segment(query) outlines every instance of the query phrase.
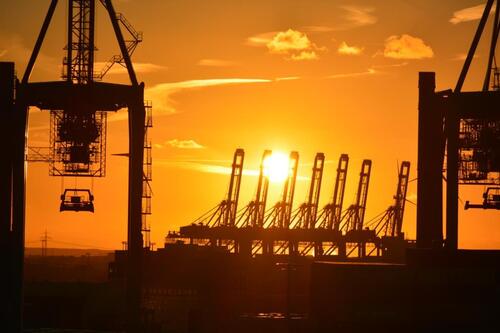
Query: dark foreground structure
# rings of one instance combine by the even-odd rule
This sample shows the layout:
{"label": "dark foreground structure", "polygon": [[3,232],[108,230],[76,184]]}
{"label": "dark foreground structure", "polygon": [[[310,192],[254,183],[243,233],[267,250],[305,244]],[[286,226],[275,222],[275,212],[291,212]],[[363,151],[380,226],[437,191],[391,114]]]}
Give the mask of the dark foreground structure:
{"label": "dark foreground structure", "polygon": [[[237,195],[228,197],[216,234],[202,226],[187,228],[181,238],[199,238],[195,233],[202,231],[202,238],[212,238],[204,245],[175,243],[153,252],[142,243],[143,159],[145,115],[142,86],[136,79],[125,42],[117,25],[119,20],[110,0],[102,1],[113,24],[131,81],[130,86],[93,82],[93,29],[75,29],[88,34],[89,43],[80,43],[77,50],[68,47],[64,82],[32,83],[28,80],[57,1],[53,0],[25,75],[21,81],[15,80],[13,63],[0,63],[0,104],[2,141],[8,142],[5,163],[0,164],[0,251],[3,266],[8,268],[1,278],[1,318],[8,332],[22,332],[22,313],[36,315],[42,307],[58,312],[48,324],[63,328],[93,329],[136,332],[396,332],[415,332],[498,331],[500,307],[500,251],[458,251],[458,184],[498,186],[500,178],[500,75],[494,60],[500,25],[500,1],[496,1],[496,7],[488,66],[482,91],[468,92],[461,91],[476,49],[495,1],[488,0],[455,90],[436,91],[435,73],[419,73],[418,196],[416,249],[406,249],[405,261],[398,263],[375,263],[366,255],[365,245],[370,242],[383,251],[378,260],[394,257],[382,255],[386,243],[373,237],[367,239],[359,212],[364,211],[366,196],[357,200],[354,218],[353,238],[348,241],[328,230],[327,236],[312,232],[317,206],[317,195],[310,197],[296,231],[257,239],[256,251],[252,253],[253,239],[241,239],[242,232],[234,233],[227,221],[235,221]],[[26,124],[29,106],[62,111],[64,116],[74,122],[96,124],[98,112],[112,112],[128,105],[130,114],[129,229],[127,250],[117,252],[106,282],[26,284],[29,288],[23,289],[25,165]],[[90,145],[69,146],[65,172],[87,172],[80,165],[90,163],[87,159]],[[84,25],[93,26],[94,0],[70,0],[69,8]],[[274,227],[290,230],[292,187],[288,187]],[[483,204],[471,204],[467,208],[499,209],[500,198],[494,188],[485,193]],[[338,250],[336,257],[344,262],[326,262],[326,243],[332,243]],[[72,204],[90,210],[92,198],[83,204],[62,197],[62,209],[71,209]],[[357,243],[358,257],[352,260],[344,250],[344,243]],[[321,172],[314,172],[311,194],[319,192]],[[443,167],[446,171],[446,208],[442,205],[443,183]],[[362,171],[360,187],[367,191],[369,174]],[[295,233],[308,242],[302,254]],[[72,28],[77,27],[69,19],[68,45],[72,45]],[[262,218],[257,219],[246,228],[262,228]],[[37,297],[39,291],[52,293],[58,297]],[[257,197],[254,206],[259,217],[261,198]],[[443,210],[446,210],[446,236],[443,232]],[[400,235],[397,244],[410,245]],[[92,136],[93,131],[83,133],[83,137]],[[318,164],[325,157],[318,154]],[[310,249],[317,257],[309,257]],[[68,136],[76,133],[62,131]]]}
{"label": "dark foreground structure", "polygon": [[474,332],[495,330],[500,327],[500,320],[498,316],[500,309],[500,251],[471,251],[461,250],[455,253],[436,251],[410,250],[405,265],[395,264],[333,263],[317,262],[313,264],[311,274],[311,332],[364,332],[368,331],[379,332]]}

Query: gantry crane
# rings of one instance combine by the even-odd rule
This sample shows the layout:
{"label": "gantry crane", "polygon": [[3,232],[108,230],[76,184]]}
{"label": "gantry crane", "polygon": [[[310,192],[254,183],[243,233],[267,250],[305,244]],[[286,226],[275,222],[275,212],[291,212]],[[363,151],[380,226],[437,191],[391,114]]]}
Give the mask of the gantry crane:
{"label": "gantry crane", "polygon": [[338,164],[336,178],[334,188],[332,201],[324,207],[318,219],[318,227],[332,230],[339,231],[342,217],[342,212],[345,189],[347,177],[349,158],[347,154],[341,154]]}
{"label": "gantry crane", "polygon": [[[8,113],[8,121],[2,121],[0,133],[3,142],[12,142],[0,177],[7,185],[0,192],[6,194],[6,198],[2,197],[2,224],[8,228],[2,228],[2,239],[12,237],[5,249],[13,263],[5,266],[12,268],[8,283],[0,283],[7,287],[10,297],[4,298],[10,305],[9,331],[22,332],[22,267],[24,254],[26,138],[29,108],[34,107],[51,112],[51,150],[46,160],[52,165],[50,174],[62,176],[92,177],[105,175],[105,154],[106,114],[127,107],[129,116],[129,152],[128,231],[126,310],[127,331],[132,332],[141,331],[140,322],[141,290],[141,260],[143,251],[142,216],[143,157],[145,124],[144,84],[138,82],[131,60],[131,53],[135,47],[126,41],[121,26],[125,27],[130,33],[130,26],[122,16],[116,13],[111,0],[99,1],[108,15],[120,48],[119,63],[127,69],[130,85],[99,82],[94,69],[96,0],[67,0],[67,28],[66,55],[63,61],[63,81],[30,82],[30,77],[59,1],[52,0],[21,81],[15,80],[14,63],[1,63],[0,68],[0,85],[8,90],[0,92],[0,99]],[[78,204],[78,187],[69,191],[75,199],[68,198],[73,208],[83,208],[81,199]],[[63,208],[67,208],[65,195],[62,199]],[[92,208],[90,196],[85,205]],[[132,39],[138,36],[132,33]]]}
{"label": "gantry crane", "polygon": [[230,180],[227,193],[226,198],[213,208],[194,221],[193,224],[202,225],[210,227],[236,227],[236,216],[241,182],[243,171],[244,156],[245,154],[243,149],[236,149],[233,158],[231,170]]}
{"label": "gantry crane", "polygon": [[[291,219],[290,228],[297,229],[315,229],[318,210],[319,199],[325,159],[324,153],[317,153],[314,160],[310,184],[306,202],[302,203],[294,213]],[[309,241],[302,249],[299,249],[299,242],[295,241],[290,241],[289,243],[290,253],[295,253],[300,251],[302,255],[308,254],[315,244]]]}
{"label": "gantry crane", "polygon": [[[493,191],[500,183],[500,104],[499,77],[495,56],[500,29],[500,1],[488,0],[485,7],[454,90],[435,91],[436,83],[435,72],[420,72],[419,80],[418,186],[417,199],[417,247],[454,250],[458,250],[458,201],[459,185],[471,184],[491,186]],[[463,92],[462,89],[482,35],[495,3],[490,46],[485,77],[480,91]],[[443,191],[442,178],[446,178],[446,228],[443,228],[443,206],[442,201]],[[483,208],[494,208],[496,205],[488,205],[488,198]],[[443,175],[443,161],[447,174]],[[443,229],[446,229],[446,238],[443,237]]]}
{"label": "gantry crane", "polygon": [[402,229],[405,206],[410,172],[410,161],[403,161],[398,172],[398,180],[396,190],[394,197],[394,203],[385,210],[370,221],[367,222],[367,226],[370,230],[374,230],[379,242],[375,245],[377,245],[368,255],[377,250],[377,255],[380,255],[379,251],[381,250],[384,256],[393,255],[397,252],[399,256],[403,256],[406,243]]}
{"label": "gantry crane", "polygon": [[297,173],[299,157],[299,153],[294,151],[290,153],[289,160],[289,169],[288,176],[284,184],[281,200],[274,205],[266,216],[265,225],[266,227],[288,229],[290,224],[292,209]]}
{"label": "gantry crane", "polygon": [[244,149],[237,149],[233,157],[232,170],[229,186],[227,199],[224,204],[224,208],[222,214],[222,222],[224,226],[234,227],[236,223],[236,216],[239,197],[240,192],[240,188],[243,171],[244,153]]}
{"label": "gantry crane", "polygon": [[317,153],[313,165],[309,191],[306,202],[300,205],[291,220],[291,228],[314,229],[316,223],[318,208],[324,166],[325,156],[323,153]]}
{"label": "gantry crane", "polygon": [[373,227],[378,237],[386,237],[399,238],[404,237],[402,230],[404,211],[406,201],[406,197],[409,179],[410,167],[410,161],[403,161],[400,167],[396,192],[394,196],[394,204],[388,207],[379,218],[373,220],[369,225],[369,227]]}
{"label": "gantry crane", "polygon": [[360,174],[360,177],[357,189],[355,203],[350,206],[345,213],[343,219],[344,223],[343,228],[345,232],[347,242],[357,244],[359,258],[365,256],[365,248],[366,242],[372,240],[371,231],[364,229],[364,220],[371,172],[372,166],[372,161],[364,159],[362,163]]}
{"label": "gantry crane", "polygon": [[[259,173],[256,193],[254,199],[248,203],[246,207],[243,208],[237,219],[236,226],[239,228],[246,228],[256,230],[256,229],[261,230],[264,224],[266,204],[267,204],[267,198],[269,186],[269,179],[265,174],[265,165],[269,158],[272,154],[272,150],[265,150],[263,154],[259,168]],[[262,240],[254,239],[250,238],[243,241],[238,244],[236,244],[240,253],[244,252],[250,256],[255,255],[261,251],[262,251]]]}
{"label": "gantry crane", "polygon": [[238,217],[237,224],[238,227],[258,227],[262,228],[264,223],[265,213],[269,184],[269,178],[265,176],[265,172],[264,167],[267,159],[271,156],[272,152],[271,150],[265,150],[263,154],[259,169],[259,173],[257,186],[256,193],[254,198],[243,210],[242,214]]}
{"label": "gantry crane", "polygon": [[[283,188],[282,199],[271,208],[267,214],[264,224],[264,227],[284,230],[289,229],[291,219],[297,174],[298,169],[299,155],[297,151],[291,151],[289,158],[289,168],[288,175]],[[262,248],[264,254],[271,254],[275,253],[274,246],[274,241],[263,241]],[[279,246],[277,251],[282,252],[286,250],[288,242],[284,241]]]}
{"label": "gantry crane", "polygon": [[[342,232],[340,229],[340,224],[342,220],[342,212],[345,189],[346,184],[349,158],[347,154],[341,154],[338,163],[332,201],[326,204],[319,214],[316,224],[318,229],[328,230],[333,232],[338,240],[331,243],[325,251],[323,242],[316,242],[314,251],[315,255],[332,254],[337,249],[339,249],[340,241],[342,237]],[[345,248],[345,245],[340,247]]]}

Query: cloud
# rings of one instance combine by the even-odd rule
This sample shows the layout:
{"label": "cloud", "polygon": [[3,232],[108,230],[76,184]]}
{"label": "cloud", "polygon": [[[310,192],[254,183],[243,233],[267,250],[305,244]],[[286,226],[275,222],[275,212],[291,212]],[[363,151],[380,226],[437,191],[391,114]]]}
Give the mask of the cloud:
{"label": "cloud", "polygon": [[245,43],[246,45],[256,47],[265,47],[273,38],[276,34],[278,32],[274,31],[272,32],[262,33],[254,36],[248,37]]}
{"label": "cloud", "polygon": [[[18,34],[5,34],[0,31],[0,58],[3,61],[12,61],[16,63],[16,69],[18,77],[21,79],[24,73],[26,65],[33,51],[25,45],[23,40]],[[59,77],[61,70],[61,64],[60,60],[48,56],[41,52],[38,55],[32,74],[36,73],[37,77],[46,80],[54,76]],[[40,75],[40,71],[44,71],[42,75]]]}
{"label": "cloud", "polygon": [[[206,173],[224,175],[230,175],[232,171],[231,167],[226,165],[230,165],[231,161],[209,160],[175,160],[159,159],[155,159],[155,165],[160,165],[168,167],[172,167],[180,169],[189,170]],[[252,169],[244,168],[241,175],[246,176],[256,177],[260,174],[258,169]],[[306,176],[297,175],[297,181],[308,181],[311,179]],[[224,163],[224,165],[220,165],[220,163]]]}
{"label": "cloud", "polygon": [[338,26],[336,30],[345,30],[374,24],[379,20],[372,13],[375,9],[371,7],[355,6],[341,6],[341,8],[346,11],[344,18],[347,22]]}
{"label": "cloud", "polygon": [[158,113],[162,114],[172,114],[176,112],[175,103],[172,99],[172,95],[180,92],[186,90],[217,86],[258,83],[263,83],[272,82],[272,80],[266,79],[260,79],[226,78],[221,79],[213,79],[191,80],[169,83],[162,83],[146,89],[145,94],[146,99],[153,101],[153,112],[157,115]]}
{"label": "cloud", "polygon": [[[452,17],[450,18],[449,22],[453,24],[458,24],[464,22],[472,21],[477,20],[481,18],[485,8],[484,4],[480,5],[479,5],[462,9],[454,12]],[[491,11],[490,14],[491,14],[495,11]]]}
{"label": "cloud", "polygon": [[[160,71],[168,69],[167,67],[150,63],[145,63],[133,62],[133,68],[136,73],[148,73]],[[120,75],[128,73],[126,67],[119,64],[114,64],[111,68],[106,74],[109,75]],[[98,73],[109,63],[101,62],[95,62],[95,68],[100,70],[96,70],[96,73]]]}
{"label": "cloud", "polygon": [[[468,54],[462,53],[461,54],[457,54],[455,57],[451,58],[451,60],[456,61],[464,61],[466,59],[467,55]],[[479,55],[475,54],[474,53],[473,59],[479,58]]]}
{"label": "cloud", "polygon": [[370,68],[365,71],[361,72],[343,73],[330,75],[325,78],[329,79],[348,78],[364,76],[369,76],[380,73],[381,72],[379,72],[373,68]]}
{"label": "cloud", "polygon": [[403,67],[408,65],[408,62],[404,62],[400,63],[393,64],[379,65],[373,65],[372,68],[375,69],[390,68]]}
{"label": "cloud", "polygon": [[286,77],[279,77],[274,80],[278,82],[281,81],[286,81],[297,80],[301,78],[302,77],[296,76],[290,76]]}
{"label": "cloud", "polygon": [[[195,160],[173,160],[155,159],[155,165],[163,165],[169,167],[173,167],[181,169],[196,171],[206,173],[226,175],[230,175],[232,170],[231,166],[226,166],[215,164],[219,161]],[[244,169],[242,174],[246,176],[259,176],[259,171],[255,169]],[[225,161],[225,163],[230,165],[231,161]]]}
{"label": "cloud", "polygon": [[424,43],[422,39],[405,34],[399,36],[393,35],[386,39],[385,44],[385,48],[383,53],[385,57],[389,58],[398,59],[419,59],[432,58],[434,55],[432,48]]}
{"label": "cloud", "polygon": [[168,141],[167,140],[166,144],[172,147],[182,149],[204,149],[205,147],[194,140],[190,139],[191,140],[183,140],[173,139]]}
{"label": "cloud", "polygon": [[315,51],[300,51],[299,53],[293,54],[290,57],[291,60],[299,61],[302,60],[315,60],[320,59]]}
{"label": "cloud", "polygon": [[319,58],[317,52],[318,51],[324,50],[324,48],[318,48],[308,37],[305,33],[291,29],[286,30],[288,31],[278,32],[274,36],[266,45],[270,53],[284,55],[286,59],[293,60],[314,60]]}
{"label": "cloud", "polygon": [[202,59],[198,61],[197,65],[201,66],[216,67],[227,67],[236,66],[237,64],[236,62],[218,59]]}
{"label": "cloud", "polygon": [[345,41],[343,42],[342,42],[338,48],[337,52],[340,54],[345,55],[358,55],[362,53],[363,52],[363,48],[355,46],[349,46]]}

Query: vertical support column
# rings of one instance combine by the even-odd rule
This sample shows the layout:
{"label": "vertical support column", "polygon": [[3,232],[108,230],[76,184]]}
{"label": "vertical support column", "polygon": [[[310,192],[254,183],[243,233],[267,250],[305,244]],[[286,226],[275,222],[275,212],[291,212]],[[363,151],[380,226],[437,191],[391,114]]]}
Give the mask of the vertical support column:
{"label": "vertical support column", "polygon": [[273,241],[268,240],[264,239],[262,241],[262,251],[263,255],[273,255],[274,250],[273,249]]}
{"label": "vertical support column", "polygon": [[437,97],[435,94],[435,73],[431,72],[421,72],[419,75],[419,104],[418,127],[418,170],[417,213],[417,247],[422,248],[441,247],[443,239],[442,228],[442,176],[443,136],[443,119],[441,111],[438,108]]}
{"label": "vertical support column", "polygon": [[445,247],[449,250],[458,250],[458,192],[459,188],[458,183],[458,174],[459,152],[458,148],[459,132],[459,127],[460,119],[454,112],[454,108],[448,108],[445,119],[446,123],[447,151],[447,166],[446,199],[446,236]]}
{"label": "vertical support column", "polygon": [[12,249],[11,245],[12,201],[12,156],[13,150],[10,143],[13,142],[12,123],[14,96],[14,63],[8,62],[0,62],[0,140],[7,143],[4,147],[2,162],[0,164],[0,263],[5,270],[0,275],[0,295],[3,295],[0,301],[0,320],[8,325],[5,330],[10,331],[14,329],[8,323],[13,322],[12,303],[12,293],[13,289],[12,282]]}
{"label": "vertical support column", "polygon": [[324,252],[323,247],[323,242],[321,241],[316,241],[314,247],[314,256],[315,258],[319,258],[323,256]]}
{"label": "vertical support column", "polygon": [[22,332],[23,328],[22,324],[23,318],[23,274],[25,235],[25,210],[26,170],[27,172],[25,156],[27,137],[28,106],[25,101],[25,85],[17,84],[17,93],[12,124],[13,130],[12,159],[13,157],[12,167],[12,241],[11,239],[13,250],[12,256],[13,282],[13,305],[14,317],[13,322],[15,326],[13,332]]}
{"label": "vertical support column", "polygon": [[73,39],[73,1],[71,0],[69,1],[68,2],[68,11],[67,34],[67,49],[66,62],[67,66],[66,79],[68,82],[72,82],[72,75],[73,67],[72,69],[73,63],[72,57]]}
{"label": "vertical support column", "polygon": [[129,164],[128,221],[128,249],[127,272],[127,288],[126,293],[127,305],[127,332],[141,332],[141,290],[143,243],[142,234],[142,197],[143,163],[144,129],[145,113],[144,100],[143,96],[144,90],[144,84],[137,86],[132,86],[131,94],[133,97],[129,106]]}
{"label": "vertical support column", "polygon": [[94,62],[95,40],[95,0],[90,0],[89,7],[89,35],[88,58],[88,69],[87,78],[89,82],[93,81],[94,77]]}
{"label": "vertical support column", "polygon": [[344,259],[348,256],[347,255],[346,243],[344,239],[341,239],[338,243],[338,254],[339,258]]}

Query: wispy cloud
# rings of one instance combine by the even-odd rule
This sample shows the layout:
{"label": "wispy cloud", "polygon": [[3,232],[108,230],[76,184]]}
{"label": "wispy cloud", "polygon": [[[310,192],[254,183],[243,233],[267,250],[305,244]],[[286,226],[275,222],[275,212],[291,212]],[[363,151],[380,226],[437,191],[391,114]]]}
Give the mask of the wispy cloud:
{"label": "wispy cloud", "polygon": [[256,47],[265,47],[273,38],[277,33],[278,32],[275,31],[271,32],[261,33],[247,38],[245,42],[246,45]]}
{"label": "wispy cloud", "polygon": [[378,65],[374,65],[370,68],[376,69],[391,68],[403,67],[408,65],[408,62],[404,62],[400,63],[392,64]]}
{"label": "wispy cloud", "polygon": [[[175,99],[173,99],[173,95],[185,91],[218,86],[233,85],[249,84],[268,83],[289,80],[297,80],[301,78],[297,76],[292,76],[288,77],[282,77],[273,79],[251,78],[232,78],[212,79],[190,80],[168,83],[163,83],[146,89],[145,94],[145,99],[152,101],[154,116],[170,115],[177,112]],[[121,110],[116,113],[110,113],[108,117],[108,122],[123,121],[129,119],[126,110]]]}
{"label": "wispy cloud", "polygon": [[[457,54],[456,56],[451,58],[451,60],[456,61],[464,61],[466,59],[467,55],[468,54],[462,53],[461,54]],[[479,58],[479,55],[475,54],[474,53],[473,59]]]}
{"label": "wispy cloud", "polygon": [[[175,160],[159,159],[155,159],[155,164],[158,165],[163,165],[163,166],[195,171],[206,173],[226,175],[230,175],[232,170],[230,166],[221,165],[216,162],[218,161],[209,162],[211,161],[203,160],[198,161],[196,160]],[[248,176],[258,176],[260,172],[256,169],[243,169],[243,175]]]}
{"label": "wispy cloud", "polygon": [[325,33],[335,31],[342,31],[349,30],[370,25],[377,23],[378,19],[373,13],[375,12],[375,8],[367,6],[347,5],[338,7],[342,10],[337,14],[339,14],[335,19],[335,23],[328,25],[310,25],[302,27],[302,31],[313,33]]}
{"label": "wispy cloud", "polygon": [[[167,67],[150,63],[146,63],[134,62],[133,65],[134,71],[137,73],[148,73],[167,70]],[[113,75],[120,75],[128,73],[126,67],[119,64],[114,64],[111,68],[106,74]],[[96,72],[100,71],[108,64],[103,62],[96,62],[95,64]]]}
{"label": "wispy cloud", "polygon": [[[194,139],[185,140],[173,139],[168,141],[167,142],[166,140],[165,145],[176,148],[181,149],[203,149],[206,147],[193,140]],[[163,147],[163,145],[158,145],[155,147],[160,148],[158,147]]]}
{"label": "wispy cloud", "polygon": [[360,27],[374,24],[378,21],[377,17],[372,14],[376,10],[372,7],[358,6],[351,5],[349,6],[340,6],[345,12],[344,18],[346,22],[339,24],[334,30],[346,30]]}
{"label": "wispy cloud", "polygon": [[400,36],[393,35],[386,39],[385,44],[385,48],[383,54],[386,58],[401,59],[419,59],[432,58],[434,55],[432,48],[426,44],[421,38],[410,36],[412,35],[404,34]]}
{"label": "wispy cloud", "polygon": [[[31,54],[31,49],[26,46],[23,40],[19,35],[13,34],[4,34],[0,32],[0,58],[3,61],[11,61],[15,62],[19,77],[22,76],[26,65]],[[37,58],[33,72],[37,72],[41,69],[46,76],[47,73],[54,74],[54,73],[59,74],[61,66],[60,60],[48,56],[41,52]]]}
{"label": "wispy cloud", "polygon": [[287,81],[298,80],[302,77],[296,76],[291,76],[287,77],[280,77],[275,79],[275,81]]}
{"label": "wispy cloud", "polygon": [[[464,22],[472,21],[480,19],[483,13],[485,8],[485,7],[484,3],[480,5],[474,6],[455,11],[449,21],[450,23],[454,24],[458,24]],[[494,11],[490,12],[493,13]]]}
{"label": "wispy cloud", "polygon": [[[199,160],[177,160],[159,159],[155,159],[155,165],[162,165],[162,166],[175,168],[194,171],[213,174],[226,175],[230,175],[232,171],[232,167],[225,165],[220,165],[219,161]],[[259,169],[254,169],[244,168],[242,172],[243,176],[247,176],[256,177],[259,175]],[[297,175],[297,180],[302,181],[307,181],[311,179],[309,177]]]}
{"label": "wispy cloud", "polygon": [[238,64],[237,62],[219,59],[202,59],[198,61],[197,65],[199,66],[218,67],[228,67],[235,66]]}
{"label": "wispy cloud", "polygon": [[176,112],[175,103],[172,99],[172,95],[179,92],[192,89],[197,89],[209,87],[229,85],[260,83],[272,82],[272,80],[266,79],[256,79],[252,78],[248,79],[242,78],[223,78],[221,79],[213,79],[191,80],[169,83],[163,83],[146,89],[145,94],[146,98],[153,101],[153,106],[155,113],[171,114]]}
{"label": "wispy cloud", "polygon": [[357,77],[368,76],[374,75],[379,73],[378,71],[373,68],[370,68],[365,71],[361,72],[342,73],[330,75],[325,78],[330,79],[349,78]]}
{"label": "wispy cloud", "polygon": [[299,61],[302,60],[314,60],[319,59],[318,52],[326,49],[317,47],[308,37],[305,33],[292,29],[288,29],[288,30],[276,33],[274,36],[266,45],[270,53],[284,55],[286,59]]}
{"label": "wispy cloud", "polygon": [[363,52],[363,48],[361,47],[350,45],[352,46],[348,45],[344,40],[339,46],[337,52],[342,55],[359,55]]}

